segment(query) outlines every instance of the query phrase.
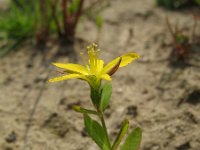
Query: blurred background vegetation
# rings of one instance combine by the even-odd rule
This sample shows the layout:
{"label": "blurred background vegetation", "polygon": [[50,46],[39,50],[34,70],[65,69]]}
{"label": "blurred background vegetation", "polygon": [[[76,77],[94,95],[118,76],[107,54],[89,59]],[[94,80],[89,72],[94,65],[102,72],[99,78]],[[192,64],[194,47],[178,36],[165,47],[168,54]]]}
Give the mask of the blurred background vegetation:
{"label": "blurred background vegetation", "polygon": [[40,48],[45,46],[49,36],[56,33],[58,38],[62,41],[67,44],[73,44],[75,36],[75,32],[77,24],[80,18],[83,14],[96,23],[98,29],[100,30],[103,21],[99,13],[102,7],[96,8],[96,5],[104,2],[99,0],[91,2],[83,11],[83,4],[86,2],[83,0],[25,0],[11,0],[7,9],[1,10],[0,15],[0,40],[4,42],[1,44],[0,57],[6,54],[20,45],[24,40],[31,39],[33,44]]}
{"label": "blurred background vegetation", "polygon": [[[105,0],[98,0],[89,2],[90,4],[86,8],[82,6],[89,1],[82,0],[10,0],[9,7],[4,10],[0,10],[0,42],[1,40],[0,49],[0,56],[3,56],[19,46],[26,40],[30,40],[33,45],[39,48],[44,48],[48,40],[51,36],[56,34],[58,39],[63,43],[73,45],[75,38],[76,28],[81,16],[85,15],[85,16],[94,21],[100,33],[103,24],[103,20],[100,13],[105,6],[100,4]],[[158,6],[161,6],[167,9],[174,10],[190,6],[197,6],[200,4],[200,0],[155,0]]]}

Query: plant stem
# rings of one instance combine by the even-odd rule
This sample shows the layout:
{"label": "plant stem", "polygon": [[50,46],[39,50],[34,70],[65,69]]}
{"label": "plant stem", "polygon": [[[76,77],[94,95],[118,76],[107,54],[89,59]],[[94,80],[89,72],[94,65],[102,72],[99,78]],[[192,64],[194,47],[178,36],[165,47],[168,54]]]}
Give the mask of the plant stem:
{"label": "plant stem", "polygon": [[78,22],[79,18],[81,15],[84,2],[84,0],[80,0],[80,1],[77,12],[75,14],[74,27],[75,29]]}
{"label": "plant stem", "polygon": [[64,29],[66,33],[67,27],[67,22],[68,18],[67,9],[68,6],[67,3],[68,5],[67,0],[62,0],[62,5],[63,17]]}
{"label": "plant stem", "polygon": [[98,116],[101,122],[103,130],[104,130],[105,137],[106,139],[105,138],[106,142],[105,140],[107,146],[110,148],[105,150],[111,150],[111,144],[107,130],[106,124],[105,123],[103,111],[101,110],[99,104],[100,106],[101,96],[101,91],[100,86],[101,88],[101,83],[98,83],[95,87],[91,86],[90,85],[91,89],[91,96],[92,102],[96,110]]}
{"label": "plant stem", "polygon": [[106,137],[107,142],[108,141],[110,149],[111,149],[110,139],[109,138],[106,126],[103,114],[100,110],[97,110],[99,118],[100,118],[102,126],[104,130]]}
{"label": "plant stem", "polygon": [[54,0],[50,3],[51,6],[52,16],[55,22],[56,27],[57,29],[57,33],[60,38],[62,35],[61,27],[57,16],[56,14],[57,12],[57,2],[58,1]]}

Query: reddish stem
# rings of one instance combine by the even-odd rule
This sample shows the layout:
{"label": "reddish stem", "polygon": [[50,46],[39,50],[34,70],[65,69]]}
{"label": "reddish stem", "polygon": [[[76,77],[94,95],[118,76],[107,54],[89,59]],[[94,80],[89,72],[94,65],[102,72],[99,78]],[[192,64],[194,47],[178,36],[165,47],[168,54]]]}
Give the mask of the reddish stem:
{"label": "reddish stem", "polygon": [[67,27],[68,21],[69,17],[68,19],[67,8],[68,4],[67,6],[67,0],[62,0],[62,4],[63,16],[64,27],[65,33],[67,31]]}
{"label": "reddish stem", "polygon": [[56,15],[56,10],[57,12],[56,5],[57,7],[56,2],[56,0],[53,0],[51,4],[50,2],[51,5],[52,15],[55,22],[55,23],[57,30],[58,36],[61,37],[62,35],[60,24],[58,19]]}
{"label": "reddish stem", "polygon": [[49,31],[49,20],[47,10],[46,8],[47,2],[46,0],[40,0],[39,2],[39,6],[41,15],[42,19],[41,17],[42,21],[40,25],[39,24],[40,28],[39,31],[36,35],[37,43],[38,46],[44,46],[46,43],[48,37]]}
{"label": "reddish stem", "polygon": [[79,18],[81,15],[84,2],[84,0],[80,0],[79,6],[77,12],[75,14],[74,25],[74,27],[75,29],[78,22]]}

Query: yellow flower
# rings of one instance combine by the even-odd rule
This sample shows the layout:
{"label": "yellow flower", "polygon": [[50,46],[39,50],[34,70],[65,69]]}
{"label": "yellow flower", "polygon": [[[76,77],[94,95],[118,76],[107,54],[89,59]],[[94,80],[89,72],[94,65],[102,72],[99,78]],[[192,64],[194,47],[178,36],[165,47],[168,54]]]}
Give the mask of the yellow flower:
{"label": "yellow flower", "polygon": [[87,47],[88,53],[88,63],[84,65],[68,63],[69,64],[57,63],[53,63],[54,66],[64,69],[64,73],[67,75],[65,75],[50,79],[49,82],[54,82],[71,79],[76,78],[84,80],[88,82],[92,87],[96,88],[99,86],[102,79],[109,80],[111,80],[111,75],[115,73],[119,67],[123,67],[127,65],[136,59],[139,58],[139,55],[133,52],[126,54],[116,58],[110,62],[106,65],[104,65],[104,61],[100,59],[99,58],[100,50],[98,49],[96,44],[93,44]]}

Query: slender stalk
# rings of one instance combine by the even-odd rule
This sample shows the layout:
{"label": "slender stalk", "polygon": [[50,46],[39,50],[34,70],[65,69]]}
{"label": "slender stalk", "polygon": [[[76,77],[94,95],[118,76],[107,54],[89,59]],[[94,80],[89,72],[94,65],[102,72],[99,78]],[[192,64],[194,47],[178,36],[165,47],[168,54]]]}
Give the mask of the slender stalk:
{"label": "slender stalk", "polygon": [[67,19],[68,21],[67,7],[68,6],[67,3],[68,5],[67,0],[62,0],[62,4],[63,16],[63,20],[65,32],[67,29]]}
{"label": "slender stalk", "polygon": [[57,5],[57,1],[55,0],[50,3],[51,7],[52,15],[53,19],[54,19],[57,30],[58,36],[61,37],[62,35],[61,28],[58,18],[56,14],[57,8],[56,9]]}
{"label": "slender stalk", "polygon": [[92,102],[96,110],[97,114],[97,115],[99,118],[101,122],[103,130],[104,130],[105,137],[106,139],[107,144],[108,142],[109,150],[111,150],[111,144],[107,130],[106,123],[105,125],[104,115],[102,111],[99,106],[99,105],[101,98],[101,92],[99,92],[100,90],[101,84],[100,82],[96,88],[95,88],[91,86],[91,96]]}
{"label": "slender stalk", "polygon": [[78,22],[79,18],[81,15],[84,2],[84,0],[80,0],[80,1],[77,12],[75,14],[74,27],[75,28]]}
{"label": "slender stalk", "polygon": [[37,46],[41,47],[45,46],[48,36],[49,32],[49,18],[46,6],[47,5],[47,1],[45,0],[39,0],[39,9],[41,16],[41,23],[39,25],[39,32],[37,32],[36,36],[37,42]]}
{"label": "slender stalk", "polygon": [[103,113],[99,110],[97,110],[99,118],[100,118],[102,126],[106,135],[106,140],[108,141],[110,149],[111,149],[111,145],[110,140],[108,134],[107,129],[104,118]]}

